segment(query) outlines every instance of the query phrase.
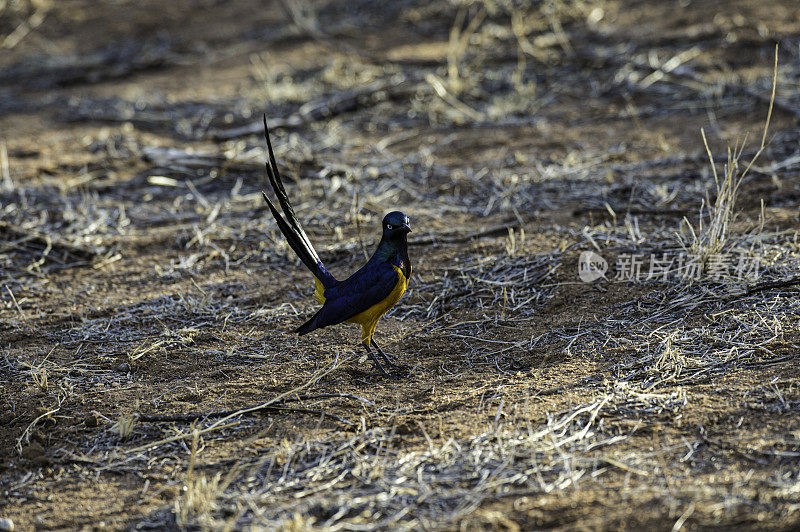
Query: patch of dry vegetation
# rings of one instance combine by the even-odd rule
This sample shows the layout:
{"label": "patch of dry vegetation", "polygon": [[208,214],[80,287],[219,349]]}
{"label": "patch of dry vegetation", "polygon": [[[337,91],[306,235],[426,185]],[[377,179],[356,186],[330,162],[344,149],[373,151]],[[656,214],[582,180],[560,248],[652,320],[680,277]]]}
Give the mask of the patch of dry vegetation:
{"label": "patch of dry vegetation", "polygon": [[[431,529],[794,527],[800,520],[800,389],[797,385],[800,159],[797,149],[797,30],[789,23],[771,33],[691,4],[685,17],[706,21],[688,26],[654,1],[628,11],[610,1],[552,0],[533,3],[470,2],[285,5],[268,21],[241,21],[236,3],[192,3],[177,38],[98,48],[98,53],[67,58],[59,54],[0,68],[0,79],[18,80],[0,91],[0,123],[21,124],[16,108],[47,119],[0,140],[0,376],[5,394],[0,399],[0,489],[8,502],[0,511],[22,526],[78,528],[102,519],[115,528],[342,530]],[[298,339],[291,331],[311,310],[307,279],[260,202],[265,153],[257,119],[266,107],[290,195],[322,258],[337,274],[354,271],[375,243],[374,228],[384,211],[401,205],[413,218],[414,281],[403,301],[381,323],[379,341],[412,369],[403,381],[381,381],[359,362],[350,329],[338,328]],[[678,272],[615,281],[624,255],[661,256],[698,256],[702,275],[689,280]],[[25,23],[34,37],[37,9],[48,8],[55,22],[68,19],[57,3],[0,1],[0,46]],[[607,278],[588,285],[578,280],[576,261],[587,250],[609,260]],[[720,156],[713,147],[756,124],[770,105],[759,148],[750,152],[744,140]],[[731,255],[758,265],[742,277],[719,269]],[[242,31],[207,41],[208,15]],[[777,38],[782,59],[770,76],[768,57]],[[118,15],[93,6],[96,25]],[[731,11],[764,7],[742,0]],[[74,18],[90,6],[75,2]]]}

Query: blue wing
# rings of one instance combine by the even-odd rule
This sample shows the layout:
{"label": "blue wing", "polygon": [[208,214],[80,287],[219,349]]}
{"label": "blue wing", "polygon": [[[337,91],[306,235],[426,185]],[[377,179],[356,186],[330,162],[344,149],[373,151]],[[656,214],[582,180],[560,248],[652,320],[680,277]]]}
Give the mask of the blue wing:
{"label": "blue wing", "polygon": [[341,323],[386,299],[395,288],[399,280],[398,272],[394,269],[390,263],[367,263],[364,267],[350,277],[335,286],[325,290],[325,303],[316,316],[315,323],[317,328]]}

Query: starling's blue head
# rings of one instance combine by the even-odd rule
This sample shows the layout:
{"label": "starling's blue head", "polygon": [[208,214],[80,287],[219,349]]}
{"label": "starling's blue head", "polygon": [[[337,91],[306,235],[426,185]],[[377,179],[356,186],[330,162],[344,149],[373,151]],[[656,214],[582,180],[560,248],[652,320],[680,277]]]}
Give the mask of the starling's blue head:
{"label": "starling's blue head", "polygon": [[383,234],[384,238],[392,240],[403,238],[411,231],[410,220],[405,214],[399,211],[394,211],[385,216],[382,223]]}

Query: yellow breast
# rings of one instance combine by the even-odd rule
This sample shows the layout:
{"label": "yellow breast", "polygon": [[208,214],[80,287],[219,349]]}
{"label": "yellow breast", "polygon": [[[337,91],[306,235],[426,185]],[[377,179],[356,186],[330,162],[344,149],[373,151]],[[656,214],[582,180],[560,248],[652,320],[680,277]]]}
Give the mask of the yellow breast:
{"label": "yellow breast", "polygon": [[365,333],[369,332],[370,337],[377,323],[382,316],[399,301],[407,288],[409,280],[397,266],[393,266],[398,276],[398,281],[393,290],[384,300],[363,311],[347,320],[350,322],[360,324],[364,329]]}

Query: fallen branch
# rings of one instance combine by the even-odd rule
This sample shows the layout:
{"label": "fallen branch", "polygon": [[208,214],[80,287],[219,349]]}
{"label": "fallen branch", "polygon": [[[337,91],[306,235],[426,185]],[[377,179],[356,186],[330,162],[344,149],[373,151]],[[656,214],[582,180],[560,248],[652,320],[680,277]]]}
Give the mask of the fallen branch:
{"label": "fallen branch", "polygon": [[430,245],[440,243],[445,243],[449,244],[467,242],[471,240],[486,237],[504,235],[508,234],[509,229],[521,228],[524,225],[518,221],[514,221],[486,229],[472,232],[457,236],[450,236],[446,235],[439,237],[430,237],[412,240],[408,244],[412,246]]}
{"label": "fallen branch", "polygon": [[[377,80],[364,86],[328,95],[303,105],[294,113],[285,118],[269,119],[269,126],[270,130],[296,128],[323,119],[327,119],[386,101],[394,100],[410,96],[416,93],[419,83],[415,80],[411,80],[402,75],[398,75],[385,79]],[[225,130],[210,131],[209,136],[214,140],[230,140],[262,132],[263,124],[259,121],[247,125]]]}
{"label": "fallen branch", "polygon": [[136,72],[175,64],[180,61],[181,55],[176,50],[175,44],[164,38],[148,41],[125,40],[108,45],[104,48],[83,54],[65,54],[27,58],[0,71],[0,84],[13,83],[18,86],[41,90],[79,84],[94,84],[110,79],[121,78]]}
{"label": "fallen branch", "polygon": [[[237,414],[240,410],[227,410],[223,411],[215,411],[204,413],[195,413],[172,415],[145,415],[137,417],[137,421],[144,422],[191,422],[204,419],[214,419],[223,417],[243,414]],[[258,413],[266,411],[271,411],[276,412],[280,411],[292,413],[309,414],[329,418],[348,426],[353,426],[353,423],[333,414],[320,410],[295,407],[285,407],[277,405],[257,405],[259,406],[247,410],[246,414]]]}
{"label": "fallen branch", "polygon": [[747,288],[746,292],[742,295],[746,296],[763,291],[779,288],[784,288],[800,284],[800,276],[796,276],[787,279],[761,282]]}
{"label": "fallen branch", "polygon": [[[237,425],[238,421],[227,423],[230,419],[250,413],[266,409],[280,402],[302,390],[311,386],[338,368],[340,364],[338,357],[331,366],[326,370],[313,376],[305,383],[292,389],[280,394],[274,398],[263,403],[255,406],[234,411],[226,414],[216,422],[210,426],[204,429],[190,433],[177,435],[126,450],[129,453],[139,452],[151,449],[161,445],[194,437],[194,435],[202,435],[213,431],[231,427]],[[346,363],[350,359],[346,359],[340,363]]]}
{"label": "fallen branch", "polygon": [[[645,208],[621,208],[619,211],[620,214],[627,214],[637,216],[641,215],[664,216],[676,216],[681,217],[686,216],[691,213],[686,209],[667,209]],[[576,217],[587,214],[612,216],[612,213],[605,207],[584,207],[573,210],[572,216]],[[612,208],[615,212],[617,210]]]}
{"label": "fallen branch", "polygon": [[[341,398],[354,400],[375,407],[374,403],[357,395],[342,393],[322,393],[320,394],[288,397],[280,401],[280,404],[259,405],[247,413],[261,412],[266,410],[281,411],[319,415],[330,418],[352,427],[352,423],[341,418],[323,411],[304,408],[280,406],[285,403],[321,399]],[[241,409],[217,411],[203,413],[195,413],[172,415],[140,415],[136,421],[147,422],[189,422],[201,419],[210,419],[228,416],[241,411]]]}
{"label": "fallen branch", "polygon": [[779,460],[787,458],[794,459],[800,458],[800,452],[790,451],[776,451],[770,452],[752,448],[741,449],[732,444],[723,442],[713,439],[708,436],[704,427],[698,426],[698,432],[701,440],[708,445],[732,452],[748,460],[761,465],[768,465],[770,460]]}

